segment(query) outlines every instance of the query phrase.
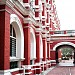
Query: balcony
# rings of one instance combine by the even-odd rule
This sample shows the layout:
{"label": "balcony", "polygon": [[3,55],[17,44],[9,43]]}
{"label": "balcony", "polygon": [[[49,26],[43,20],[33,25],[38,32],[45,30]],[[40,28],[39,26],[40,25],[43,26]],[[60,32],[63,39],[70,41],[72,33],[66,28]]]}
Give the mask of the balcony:
{"label": "balcony", "polygon": [[51,31],[52,34],[50,35],[55,36],[71,36],[71,37],[75,35],[75,30],[58,30],[56,31]]}

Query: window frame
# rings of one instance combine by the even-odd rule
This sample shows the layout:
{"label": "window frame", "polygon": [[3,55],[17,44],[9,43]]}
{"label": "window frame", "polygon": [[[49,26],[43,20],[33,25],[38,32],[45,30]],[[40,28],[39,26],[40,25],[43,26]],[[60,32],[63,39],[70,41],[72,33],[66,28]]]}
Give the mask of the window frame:
{"label": "window frame", "polygon": [[[10,25],[10,57],[16,57],[16,33],[14,27],[12,25]],[[14,53],[13,51],[15,51]],[[14,36],[15,33],[15,36]],[[11,46],[12,46],[12,49]],[[15,49],[15,50],[14,49]],[[13,52],[13,53],[12,52]],[[14,54],[15,53],[15,54]]]}

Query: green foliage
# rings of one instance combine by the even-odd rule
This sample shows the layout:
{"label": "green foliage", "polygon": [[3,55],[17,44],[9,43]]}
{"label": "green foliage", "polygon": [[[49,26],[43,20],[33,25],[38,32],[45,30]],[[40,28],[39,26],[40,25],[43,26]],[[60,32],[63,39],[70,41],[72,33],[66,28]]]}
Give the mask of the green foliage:
{"label": "green foliage", "polygon": [[73,51],[73,49],[71,48],[64,48],[60,49],[62,50],[62,57],[68,57],[72,55]]}

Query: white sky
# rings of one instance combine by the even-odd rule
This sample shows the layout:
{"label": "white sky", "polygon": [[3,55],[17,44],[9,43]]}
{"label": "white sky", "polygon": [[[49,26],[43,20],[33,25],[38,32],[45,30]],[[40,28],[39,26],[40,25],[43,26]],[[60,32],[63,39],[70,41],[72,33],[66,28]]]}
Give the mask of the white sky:
{"label": "white sky", "polygon": [[75,0],[55,0],[56,8],[57,12],[60,22],[61,26],[61,30],[75,30]]}

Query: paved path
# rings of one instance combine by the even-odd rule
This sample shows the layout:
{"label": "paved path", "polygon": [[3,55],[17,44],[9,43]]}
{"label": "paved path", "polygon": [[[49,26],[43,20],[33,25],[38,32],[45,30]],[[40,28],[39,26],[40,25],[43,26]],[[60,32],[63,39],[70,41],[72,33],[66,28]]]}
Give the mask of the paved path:
{"label": "paved path", "polygon": [[46,73],[45,75],[75,75],[75,64],[73,64],[73,60],[62,60],[56,67]]}
{"label": "paved path", "polygon": [[59,66],[75,66],[75,64],[73,64],[73,60],[62,60],[59,64]]}
{"label": "paved path", "polygon": [[75,75],[75,67],[74,66],[70,67],[72,66],[67,67],[69,66],[56,66],[53,70],[49,71],[46,75]]}

